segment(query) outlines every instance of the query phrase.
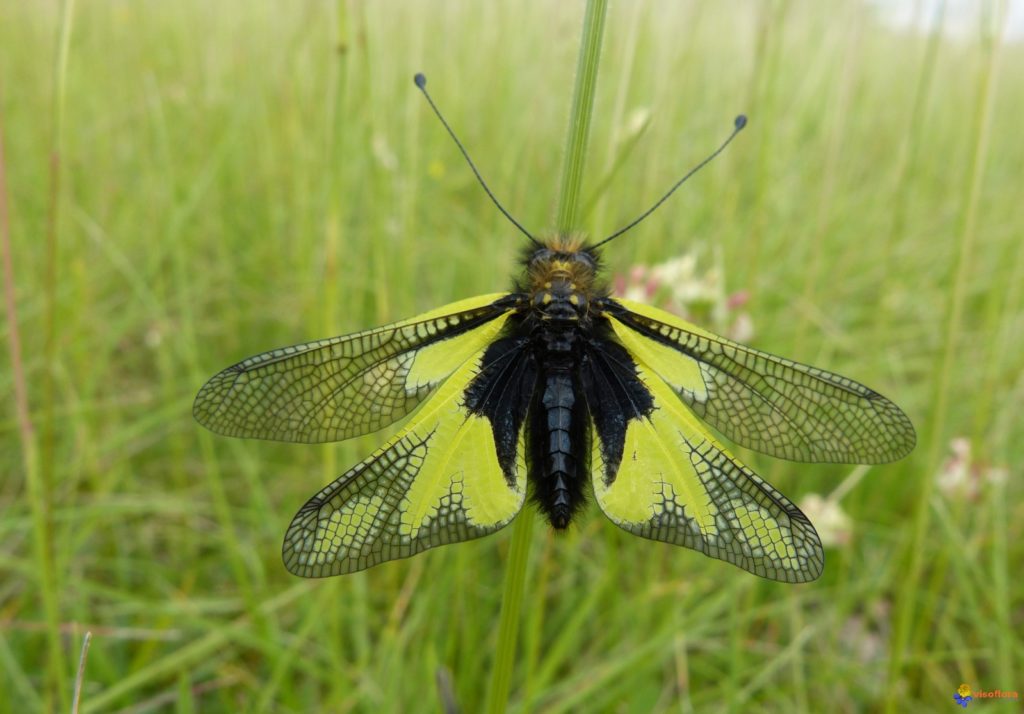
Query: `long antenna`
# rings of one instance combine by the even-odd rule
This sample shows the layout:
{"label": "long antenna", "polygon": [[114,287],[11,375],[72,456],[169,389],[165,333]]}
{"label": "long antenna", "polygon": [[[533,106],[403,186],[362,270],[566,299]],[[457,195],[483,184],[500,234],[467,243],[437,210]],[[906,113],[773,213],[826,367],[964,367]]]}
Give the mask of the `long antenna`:
{"label": "long antenna", "polygon": [[427,80],[424,74],[418,73],[413,77],[416,85],[424,95],[430,106],[449,134],[471,168],[480,184],[489,197],[503,215],[531,241],[536,247],[543,247],[541,243],[514,218],[509,213],[501,204],[490,190],[468,153],[437,107],[426,89]]}
{"label": "long antenna", "polygon": [[711,154],[693,168],[677,182],[650,208],[634,220],[608,237],[590,247],[596,248],[627,232],[646,218],[665,202],[681,185],[720,154],[746,125],[748,118],[744,115],[739,115],[735,118],[733,131],[725,141]]}

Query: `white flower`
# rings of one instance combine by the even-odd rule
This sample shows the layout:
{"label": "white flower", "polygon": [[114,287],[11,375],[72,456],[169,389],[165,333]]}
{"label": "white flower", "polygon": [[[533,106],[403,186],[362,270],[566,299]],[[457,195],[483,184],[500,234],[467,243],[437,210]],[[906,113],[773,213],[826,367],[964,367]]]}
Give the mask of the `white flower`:
{"label": "white flower", "polygon": [[748,313],[743,312],[738,314],[734,320],[728,331],[728,335],[731,339],[742,343],[749,342],[754,336],[754,328],[752,319]]}
{"label": "white flower", "polygon": [[977,484],[971,473],[971,445],[969,439],[962,437],[957,437],[951,440],[949,447],[951,452],[940,468],[937,478],[937,482],[939,489],[949,496],[956,498],[974,498],[977,494]]}
{"label": "white flower", "polygon": [[948,497],[955,500],[977,500],[985,486],[1004,484],[1008,476],[1008,469],[1003,466],[989,464],[974,458],[970,441],[967,437],[956,437],[951,440],[949,446],[950,454],[943,463],[936,476],[938,488]]}
{"label": "white flower", "polygon": [[852,522],[850,517],[842,508],[838,501],[814,493],[806,495],[800,504],[800,508],[808,518],[815,526],[823,546],[828,547],[842,547],[848,545],[852,539]]}
{"label": "white flower", "polygon": [[698,263],[697,254],[691,252],[652,266],[634,265],[626,275],[618,274],[613,279],[614,292],[617,296],[655,306],[740,341],[750,340],[754,334],[753,324],[749,315],[739,309],[749,301],[749,291],[742,290],[726,295],[724,273],[720,267],[713,267],[701,272]]}

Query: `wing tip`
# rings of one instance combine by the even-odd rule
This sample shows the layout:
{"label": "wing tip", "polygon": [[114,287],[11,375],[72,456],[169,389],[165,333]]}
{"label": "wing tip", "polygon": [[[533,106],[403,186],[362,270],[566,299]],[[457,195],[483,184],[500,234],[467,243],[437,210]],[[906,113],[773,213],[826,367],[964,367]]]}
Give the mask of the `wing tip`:
{"label": "wing tip", "polygon": [[792,581],[795,584],[815,582],[823,575],[825,566],[825,553],[815,530],[815,534],[817,542],[813,556],[809,557],[807,563],[808,569],[795,572],[799,576],[806,576],[797,578]]}
{"label": "wing tip", "polygon": [[227,377],[232,377],[241,372],[240,363],[220,371],[208,379],[197,392],[192,404],[192,416],[198,423],[214,433],[230,436],[219,429],[214,419],[214,413],[224,407],[224,396],[221,392]]}
{"label": "wing tip", "polygon": [[869,465],[876,465],[892,463],[901,460],[910,454],[916,448],[918,439],[917,432],[909,416],[892,401],[881,396],[884,404],[893,417],[891,425],[881,433],[890,438],[889,448],[881,452],[869,459],[865,459],[853,463],[861,463]]}

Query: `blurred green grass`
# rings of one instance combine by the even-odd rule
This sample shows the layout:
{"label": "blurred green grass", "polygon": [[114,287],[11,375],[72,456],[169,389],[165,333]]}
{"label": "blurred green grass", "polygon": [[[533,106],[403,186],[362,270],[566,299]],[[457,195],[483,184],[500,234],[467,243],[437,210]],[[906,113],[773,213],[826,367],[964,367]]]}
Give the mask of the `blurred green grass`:
{"label": "blurred green grass", "polygon": [[[0,101],[19,325],[35,436],[46,433],[46,373],[52,375],[54,445],[33,512],[9,349],[0,354],[0,386],[7,403],[0,460],[0,711],[19,712],[62,706],[47,670],[59,671],[67,700],[83,631],[93,631],[82,699],[82,711],[418,711],[442,707],[434,677],[444,667],[466,712],[483,703],[495,643],[508,533],[341,578],[307,584],[285,574],[278,553],[284,528],[307,497],[384,439],[378,434],[341,445],[292,446],[214,438],[191,421],[190,401],[206,376],[235,360],[271,347],[363,328],[509,284],[522,241],[487,201],[410,82],[418,70],[505,205],[532,231],[552,226],[582,7],[574,3],[201,3],[81,3],[74,7],[59,129],[54,133],[58,4],[0,2]],[[872,469],[841,501],[855,523],[851,542],[829,550],[823,579],[797,588],[771,584],[699,555],[621,534],[595,512],[564,538],[535,528],[512,711],[872,710],[925,711],[947,705],[962,680],[979,689],[1024,689],[1024,588],[1014,576],[1023,562],[1020,405],[1024,266],[1020,205],[1022,45],[987,46],[982,32],[955,41],[885,29],[861,2],[732,4],[614,3],[608,15],[580,229],[603,236],[625,223],[721,140],[740,110],[752,123],[726,155],[605,256],[613,273],[699,249],[720,249],[729,290],[749,290],[758,347],[860,379],[899,402],[919,427],[919,448],[903,463]],[[793,500],[834,490],[851,468],[787,463],[744,456]],[[963,499],[935,485],[952,437],[970,438],[978,474],[995,465],[1010,474]],[[60,148],[55,282],[46,279],[51,150]],[[33,518],[52,542],[54,615],[47,617]],[[55,662],[47,644],[47,628],[59,630],[62,655]],[[53,366],[47,369],[46,323],[56,328]],[[630,121],[650,113],[642,133]]]}

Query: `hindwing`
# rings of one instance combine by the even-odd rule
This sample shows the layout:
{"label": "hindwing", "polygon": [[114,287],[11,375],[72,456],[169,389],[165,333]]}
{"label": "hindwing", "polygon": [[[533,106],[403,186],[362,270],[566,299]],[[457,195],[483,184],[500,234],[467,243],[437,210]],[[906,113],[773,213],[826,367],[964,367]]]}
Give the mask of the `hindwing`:
{"label": "hindwing", "polygon": [[230,436],[308,443],[339,441],[375,431],[407,415],[472,355],[484,348],[499,332],[511,306],[507,294],[487,294],[452,303],[410,319],[368,331],[269,351],[245,360],[214,375],[198,393],[192,410],[196,419],[212,431]]}
{"label": "hindwing", "polygon": [[719,337],[662,310],[628,300],[610,300],[607,314],[617,338],[671,388],[698,416],[738,444],[769,455],[796,461],[840,463],[882,463],[900,459],[913,449],[916,438],[910,419],[892,402],[862,384],[830,372],[765,353]]}
{"label": "hindwing", "polygon": [[408,557],[430,548],[489,535],[508,524],[521,509],[527,492],[521,418],[495,422],[496,415],[505,413],[498,402],[505,398],[508,406],[517,403],[520,384],[527,393],[531,385],[517,371],[522,361],[503,354],[488,360],[488,351],[477,350],[424,404],[413,421],[377,452],[318,493],[295,516],[284,538],[283,559],[288,570],[303,577],[322,577],[359,571],[384,561]]}
{"label": "hindwing", "polygon": [[[820,541],[811,523],[795,505],[742,464],[735,460],[694,417],[669,386],[643,363],[619,366],[620,383],[628,383],[630,371],[648,396],[650,407],[644,414],[630,411],[640,401],[633,395],[624,402],[605,400],[603,413],[594,409],[593,476],[595,498],[603,512],[617,525],[635,535],[691,548],[766,578],[789,582],[804,582],[817,578],[822,570],[824,556]],[[621,392],[637,394],[635,387]]]}

